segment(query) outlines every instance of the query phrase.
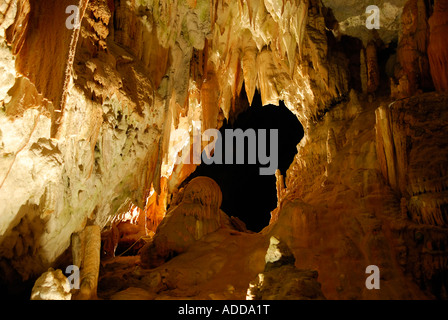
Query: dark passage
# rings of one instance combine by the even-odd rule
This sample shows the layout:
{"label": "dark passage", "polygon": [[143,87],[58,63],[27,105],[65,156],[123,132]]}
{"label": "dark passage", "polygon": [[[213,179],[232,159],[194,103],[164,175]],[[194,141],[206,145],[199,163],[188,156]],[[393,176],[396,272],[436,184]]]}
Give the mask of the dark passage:
{"label": "dark passage", "polygon": [[[228,216],[235,216],[245,222],[248,229],[253,231],[258,232],[268,225],[270,218],[270,212],[277,206],[276,182],[275,175],[260,175],[259,167],[269,167],[269,165],[260,165],[257,155],[257,164],[247,164],[248,139],[245,139],[245,164],[201,164],[185,183],[198,176],[207,176],[215,180],[221,188],[223,195],[222,209]],[[287,170],[292,162],[297,151],[296,147],[304,135],[303,128],[296,116],[289,111],[282,101],[279,106],[262,106],[261,97],[257,91],[251,107],[240,113],[232,124],[225,122],[220,130],[223,141],[223,158],[225,158],[225,129],[235,129],[239,128],[245,131],[251,128],[257,132],[257,144],[259,139],[258,129],[267,129],[267,157],[271,156],[270,151],[270,129],[278,129],[278,168],[284,176]]]}

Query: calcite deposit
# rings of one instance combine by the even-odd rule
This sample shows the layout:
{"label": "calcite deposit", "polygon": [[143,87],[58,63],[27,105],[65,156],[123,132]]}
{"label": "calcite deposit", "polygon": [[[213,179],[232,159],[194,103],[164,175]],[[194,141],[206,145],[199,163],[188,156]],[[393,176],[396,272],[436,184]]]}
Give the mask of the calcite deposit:
{"label": "calcite deposit", "polygon": [[64,275],[61,270],[53,270],[51,267],[47,272],[43,273],[37,280],[32,290],[30,300],[71,300],[70,286],[68,279]]}
{"label": "calcite deposit", "polygon": [[[248,288],[255,288],[251,296],[258,299],[448,299],[448,243],[447,142],[448,104],[447,1],[401,0],[376,1],[294,0],[192,0],[184,1],[162,0],[0,0],[0,297],[44,299],[247,299]],[[305,132],[289,169],[275,174],[271,188],[277,195],[277,206],[271,213],[269,224],[259,232],[248,231],[243,220],[221,209],[225,196],[219,184],[208,176],[187,180],[197,167],[182,150],[193,150],[196,132],[223,128],[259,99],[262,105],[285,105],[300,122]],[[266,254],[276,256],[271,239],[277,239],[287,250],[286,263],[266,271]],[[60,272],[73,264],[80,268],[80,288],[69,291]],[[366,288],[366,267],[376,265],[380,273],[380,289]],[[366,27],[369,5],[379,7],[380,29]],[[78,7],[79,24],[69,28],[66,24],[74,21],[68,6]],[[248,204],[261,200],[247,197]],[[180,129],[185,135],[173,139]],[[198,142],[202,149],[209,142]]]}
{"label": "calcite deposit", "polygon": [[280,241],[274,237],[270,237],[270,245],[267,251],[265,258],[266,263],[264,272],[259,274],[256,279],[249,284],[247,295],[247,300],[320,300],[325,299],[321,291],[321,285],[317,280],[318,275],[316,271],[308,270],[299,270],[294,267],[295,258],[287,245]]}
{"label": "calcite deposit", "polygon": [[141,249],[142,262],[150,267],[156,267],[175,256],[186,251],[191,244],[206,235],[215,231],[226,224],[230,224],[226,216],[220,209],[222,198],[221,190],[215,181],[206,177],[199,177],[194,179],[186,186],[179,203],[167,211],[166,215],[156,230],[154,235],[149,245]]}
{"label": "calcite deposit", "polygon": [[434,11],[433,15],[429,18],[428,22],[430,27],[430,35],[428,47],[428,53],[432,76],[436,90],[445,92],[448,91],[448,57],[447,48],[448,46],[446,34],[448,30],[448,1],[439,0],[435,2]]}

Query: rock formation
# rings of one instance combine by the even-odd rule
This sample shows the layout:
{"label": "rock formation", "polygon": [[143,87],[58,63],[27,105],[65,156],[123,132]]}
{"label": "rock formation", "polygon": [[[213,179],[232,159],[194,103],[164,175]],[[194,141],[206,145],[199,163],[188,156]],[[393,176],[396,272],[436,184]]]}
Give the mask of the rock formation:
{"label": "rock formation", "polygon": [[170,209],[158,227],[150,244],[141,249],[142,261],[150,267],[156,267],[173,257],[185,251],[195,241],[200,239],[205,235],[215,231],[227,222],[225,215],[220,209],[222,198],[221,190],[215,181],[206,177],[197,177],[188,183],[184,190],[181,201]]}
{"label": "rock formation", "polygon": [[295,257],[286,245],[275,237],[271,237],[270,244],[265,257],[266,262],[265,271],[259,274],[256,280],[252,281],[249,285],[247,296],[247,300],[310,300],[308,299],[320,300],[325,299],[321,291],[321,285],[317,281],[318,276],[316,271],[306,270],[299,270],[294,267]]}
{"label": "rock formation", "polygon": [[64,275],[61,270],[55,270],[50,268],[47,272],[43,273],[37,280],[32,290],[31,295],[31,300],[70,300],[72,296],[70,292],[70,286],[68,280]]}
{"label": "rock formation", "polygon": [[366,48],[366,52],[367,74],[367,93],[374,94],[378,88],[380,83],[380,75],[378,63],[377,59],[377,50],[375,44],[370,41]]}
{"label": "rock formation", "polygon": [[396,98],[408,97],[415,94],[419,90],[427,89],[432,86],[431,79],[429,72],[429,63],[427,53],[428,32],[427,9],[423,0],[414,0],[412,1],[407,1],[403,9],[402,20],[402,28],[398,46],[398,62],[400,66],[397,77],[401,89],[399,89],[400,93]]}
{"label": "rock formation", "polygon": [[[381,29],[366,29],[369,1],[302,0],[198,1],[150,1],[104,0],[78,1],[80,26],[66,28],[72,18],[66,10],[71,0],[0,0],[0,297],[30,297],[34,282],[41,298],[55,287],[59,298],[68,298],[61,276],[43,273],[79,264],[81,272],[81,289],[71,292],[74,299],[170,298],[245,299],[249,283],[264,271],[266,251],[273,236],[290,250],[288,264],[280,266],[289,274],[281,288],[274,283],[280,269],[266,270],[263,284],[257,279],[255,286],[263,289],[260,298],[277,297],[344,299],[447,299],[448,223],[447,170],[448,70],[446,30],[448,1],[401,0],[379,1]],[[217,183],[206,177],[187,181],[197,164],[176,162],[189,157],[178,150],[192,150],[194,132],[222,128],[255,102],[258,92],[263,105],[283,103],[301,123],[306,133],[287,172],[278,170],[271,189],[277,190],[277,207],[271,213],[271,221],[260,233],[247,232],[244,222],[220,210],[224,196]],[[371,290],[365,286],[366,266],[377,265],[381,272],[381,290]],[[182,141],[173,139],[176,130],[183,130]]]}
{"label": "rock formation", "polygon": [[97,287],[100,264],[100,253],[101,239],[100,228],[94,225],[86,227],[83,231],[72,236],[72,248],[73,264],[80,269],[80,288],[79,292],[76,292],[76,299],[83,300],[95,299],[97,296]]}
{"label": "rock formation", "polygon": [[448,28],[448,2],[446,1],[440,0],[435,2],[434,11],[428,22],[430,27],[430,36],[428,48],[428,53],[431,71],[435,86],[438,91],[448,91],[448,51],[447,53],[448,41],[446,35]]}

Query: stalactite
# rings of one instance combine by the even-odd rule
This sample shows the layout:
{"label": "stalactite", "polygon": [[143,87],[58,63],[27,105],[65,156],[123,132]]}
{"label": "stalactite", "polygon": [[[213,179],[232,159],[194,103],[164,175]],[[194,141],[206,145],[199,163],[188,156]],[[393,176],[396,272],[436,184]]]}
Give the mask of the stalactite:
{"label": "stalactite", "polygon": [[203,82],[202,87],[201,93],[202,113],[202,119],[203,123],[202,128],[203,131],[210,129],[216,129],[219,110],[217,107],[219,99],[219,85],[218,80],[216,75],[213,71],[209,71]]}
{"label": "stalactite", "polygon": [[159,265],[174,255],[184,252],[193,242],[200,239],[205,235],[215,231],[225,224],[224,218],[220,210],[222,199],[222,194],[220,189],[216,182],[207,177],[198,177],[189,182],[182,193],[182,200],[177,200],[181,202],[166,213],[166,216],[158,227],[151,243],[141,249],[142,261],[146,266],[154,267]]}

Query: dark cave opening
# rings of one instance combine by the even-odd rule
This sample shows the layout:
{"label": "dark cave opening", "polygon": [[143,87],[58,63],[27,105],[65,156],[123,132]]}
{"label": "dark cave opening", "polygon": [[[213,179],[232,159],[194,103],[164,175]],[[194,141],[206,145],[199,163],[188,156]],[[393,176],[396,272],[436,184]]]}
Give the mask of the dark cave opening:
{"label": "dark cave opening", "polygon": [[[259,232],[269,224],[270,212],[276,208],[277,204],[276,180],[275,174],[265,175],[260,175],[260,169],[270,166],[261,164],[258,157],[255,164],[248,164],[248,150],[250,141],[247,137],[244,145],[245,151],[244,164],[214,164],[206,164],[202,162],[183,184],[184,185],[194,178],[200,176],[206,176],[215,180],[222,190],[223,198],[221,209],[228,215],[237,217],[243,221],[249,230]],[[278,130],[278,168],[284,177],[297,152],[297,145],[303,137],[304,129],[295,115],[281,101],[279,106],[270,105],[262,106],[261,95],[256,92],[251,106],[234,117],[230,117],[233,121],[225,121],[220,131],[223,146],[225,145],[225,129],[240,129],[244,131],[251,129],[259,133],[259,129],[266,129],[267,135],[266,139],[267,147],[266,155],[272,156],[270,145],[271,129]],[[259,154],[258,143],[260,137],[257,133],[257,154]],[[225,148],[223,147],[223,159],[225,157]]]}

